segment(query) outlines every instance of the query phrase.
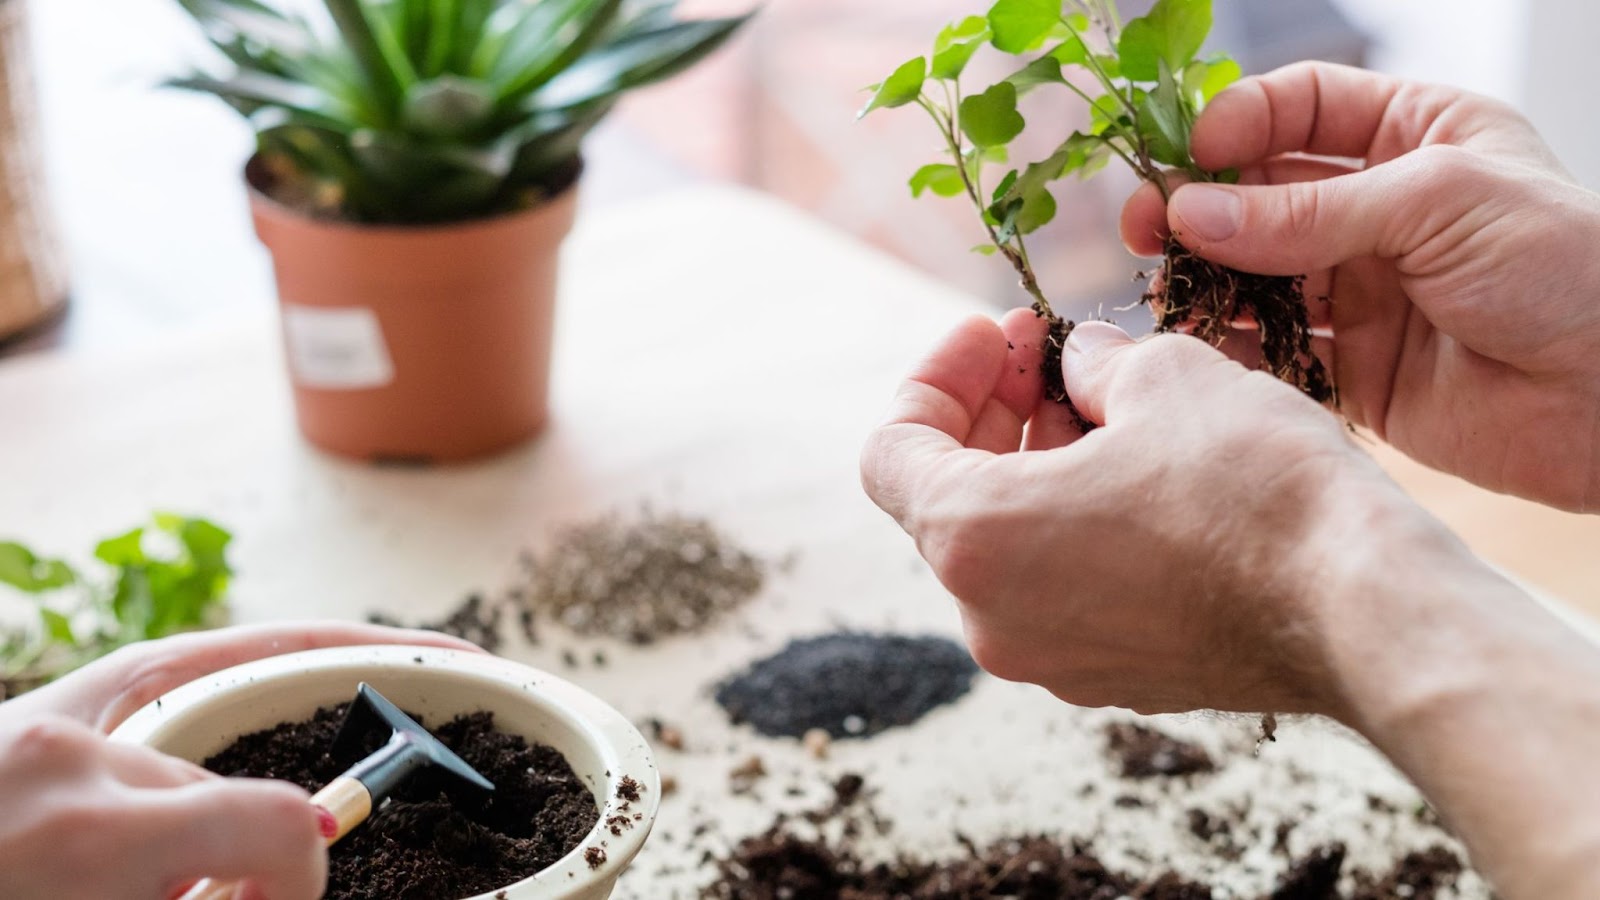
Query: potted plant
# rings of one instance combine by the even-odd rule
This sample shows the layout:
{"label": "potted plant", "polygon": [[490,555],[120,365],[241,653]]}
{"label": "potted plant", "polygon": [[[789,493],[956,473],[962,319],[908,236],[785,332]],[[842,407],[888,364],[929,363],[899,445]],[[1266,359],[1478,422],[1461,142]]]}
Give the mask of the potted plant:
{"label": "potted plant", "polygon": [[[496,730],[557,751],[594,799],[596,820],[592,829],[556,862],[515,882],[486,890],[471,900],[604,900],[647,840],[660,804],[660,782],[647,741],[621,713],[568,682],[530,667],[485,655],[422,647],[372,646],[322,649],[261,660],[211,675],[172,691],[132,716],[112,734],[112,740],[142,745],[200,764],[244,737],[310,718],[319,711],[350,701],[365,682],[432,729],[461,715],[489,712]],[[347,842],[332,847],[337,862],[380,879],[384,874]],[[501,782],[497,794],[513,787]]]}
{"label": "potted plant", "polygon": [[316,446],[350,457],[432,462],[460,460],[506,449],[538,433],[546,418],[558,247],[573,224],[582,140],[627,91],[670,77],[714,51],[747,17],[679,21],[667,0],[325,0],[314,16],[295,11],[287,0],[179,0],[231,66],[225,74],[193,73],[170,84],[218,96],[250,120],[259,144],[245,171],[257,232],[274,256],[289,367],[301,429]]}
{"label": "potted plant", "polygon": [[[1054,183],[1073,175],[1088,179],[1116,159],[1169,197],[1176,177],[1192,182],[1236,182],[1239,172],[1205,172],[1191,158],[1190,136],[1198,116],[1211,99],[1241,76],[1241,67],[1225,54],[1201,55],[1213,25],[1212,0],[1157,0],[1146,15],[1125,19],[1116,0],[996,0],[986,14],[950,23],[936,38],[931,55],[910,59],[877,86],[860,116],[882,108],[918,106],[930,117],[944,148],[944,160],[919,168],[910,181],[912,193],[966,198],[977,211],[986,239],[975,251],[1002,257],[1015,269],[1036,313],[1050,323],[1044,370],[1047,393],[1057,402],[1068,403],[1060,362],[1063,344],[1075,325],[1055,313],[1030,261],[1026,238],[1057,214]],[[1199,258],[1174,237],[1167,241],[1165,258],[1143,302],[1155,312],[1157,332],[1185,330],[1216,345],[1246,321],[1258,334],[1263,368],[1321,403],[1337,403],[1335,388],[1323,363],[1313,354],[1303,278],[1271,277],[1236,271]],[[1021,97],[1041,89],[1070,94],[1083,101],[1090,115],[1088,128],[1054,137],[1055,150],[1042,160],[1024,164],[1012,158],[1012,145],[1030,124],[1018,107]],[[962,81],[970,60],[985,46],[1018,60],[1007,77],[977,90]],[[985,179],[996,165],[1005,173],[996,180]]]}

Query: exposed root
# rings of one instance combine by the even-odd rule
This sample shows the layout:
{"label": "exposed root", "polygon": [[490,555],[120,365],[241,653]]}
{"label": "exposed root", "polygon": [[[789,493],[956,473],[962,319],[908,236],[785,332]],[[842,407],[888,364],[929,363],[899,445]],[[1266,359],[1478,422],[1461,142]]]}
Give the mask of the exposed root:
{"label": "exposed root", "polygon": [[1169,240],[1159,286],[1142,298],[1157,315],[1157,332],[1172,332],[1186,326],[1193,335],[1218,346],[1226,337],[1240,334],[1231,325],[1240,319],[1253,320],[1258,325],[1263,358],[1262,368],[1324,405],[1337,402],[1336,389],[1323,364],[1312,352],[1311,331],[1304,293],[1304,278],[1264,276],[1241,272],[1201,259],[1175,240]]}

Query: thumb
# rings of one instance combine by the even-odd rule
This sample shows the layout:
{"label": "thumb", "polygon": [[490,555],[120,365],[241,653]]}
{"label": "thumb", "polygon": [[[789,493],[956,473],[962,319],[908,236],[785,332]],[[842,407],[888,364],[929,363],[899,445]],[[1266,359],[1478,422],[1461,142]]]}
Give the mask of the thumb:
{"label": "thumb", "polygon": [[1475,157],[1457,147],[1433,146],[1359,172],[1321,180],[1263,186],[1185,185],[1173,193],[1168,212],[1170,229],[1187,246],[1211,261],[1241,270],[1270,275],[1294,275],[1333,267],[1360,257],[1402,258],[1475,208],[1487,182]]}
{"label": "thumb", "polygon": [[1071,401],[1084,416],[1097,424],[1109,425],[1140,410],[1189,402],[1212,371],[1235,367],[1226,356],[1195,337],[1173,334],[1162,335],[1136,342],[1118,327],[1105,322],[1090,322],[1077,326],[1068,339],[1063,355],[1063,371]]}

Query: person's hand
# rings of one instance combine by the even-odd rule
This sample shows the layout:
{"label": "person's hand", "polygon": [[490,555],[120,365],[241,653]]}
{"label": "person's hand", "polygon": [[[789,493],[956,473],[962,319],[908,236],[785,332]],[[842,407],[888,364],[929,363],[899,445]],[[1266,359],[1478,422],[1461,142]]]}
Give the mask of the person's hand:
{"label": "person's hand", "polygon": [[1193,136],[1194,160],[1206,170],[1241,169],[1243,186],[1185,185],[1175,191],[1169,208],[1152,186],[1133,196],[1123,213],[1123,239],[1136,254],[1156,256],[1169,233],[1207,259],[1246,271],[1277,275],[1310,274],[1306,289],[1319,325],[1333,329],[1332,355],[1344,413],[1419,461],[1491,488],[1571,510],[1600,510],[1600,235],[1600,197],[1576,186],[1527,122],[1510,108],[1482,97],[1328,64],[1302,64],[1242,82],[1219,95],[1197,121]]}
{"label": "person's hand", "polygon": [[1312,599],[1375,542],[1406,536],[1420,552],[1430,543],[1454,546],[1453,539],[1406,499],[1325,410],[1267,374],[1247,370],[1193,337],[1171,335],[1138,342],[1104,322],[1081,325],[1068,343],[1064,366],[1069,393],[1082,414],[1104,427],[1082,437],[1065,407],[1041,398],[1041,321],[1024,310],[1006,318],[1003,329],[982,318],[965,323],[903,384],[887,423],[874,433],[863,455],[863,482],[869,494],[911,534],[938,577],[958,599],[970,648],[981,666],[1002,678],[1039,684],[1071,703],[1161,712],[1197,709],[1342,713],[1342,693],[1325,660]]}
{"label": "person's hand", "polygon": [[0,705],[0,718],[51,713],[72,718],[103,733],[111,732],[133,713],[170,690],[214,672],[264,658],[327,647],[398,644],[435,647],[473,652],[484,652],[469,642],[437,633],[342,622],[301,622],[244,626],[197,632],[129,645],[46,686]]}
{"label": "person's hand", "polygon": [[311,900],[322,895],[327,857],[316,814],[305,791],[287,783],[219,778],[192,764],[140,747],[110,743],[103,736],[136,710],[173,688],[218,670],[265,657],[328,646],[399,644],[478,650],[466,642],[436,634],[372,626],[331,623],[244,627],[192,634],[130,646],[34,692],[0,704],[0,860],[0,896],[12,900],[98,900],[109,897],[166,900],[203,876],[249,880],[245,895],[264,900]]}

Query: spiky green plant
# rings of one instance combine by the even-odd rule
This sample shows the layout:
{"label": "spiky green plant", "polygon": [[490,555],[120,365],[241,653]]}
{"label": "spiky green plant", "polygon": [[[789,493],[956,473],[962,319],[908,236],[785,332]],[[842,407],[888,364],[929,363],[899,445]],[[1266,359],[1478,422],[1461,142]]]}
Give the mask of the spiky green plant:
{"label": "spiky green plant", "polygon": [[675,20],[672,0],[323,0],[320,9],[297,12],[292,0],[177,0],[231,65],[226,73],[194,73],[169,84],[218,96],[246,117],[257,132],[259,161],[276,197],[321,215],[368,223],[418,224],[471,219],[526,207],[566,187],[578,173],[581,141],[627,91],[665,79],[691,66],[722,44],[748,17]]}

